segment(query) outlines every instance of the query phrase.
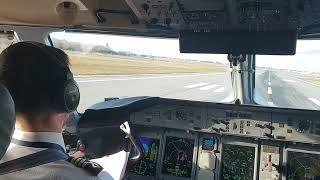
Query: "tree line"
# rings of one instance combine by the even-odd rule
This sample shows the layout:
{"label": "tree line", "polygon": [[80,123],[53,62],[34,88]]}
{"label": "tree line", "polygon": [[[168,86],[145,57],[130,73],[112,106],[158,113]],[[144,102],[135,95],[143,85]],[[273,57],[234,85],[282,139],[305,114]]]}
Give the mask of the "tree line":
{"label": "tree line", "polygon": [[87,53],[109,54],[115,55],[134,56],[138,56],[138,55],[131,52],[125,51],[116,51],[111,48],[107,42],[106,45],[95,45],[87,43],[74,42],[70,41],[52,38],[53,39],[51,39],[55,47],[59,48],[66,51],[82,52]]}

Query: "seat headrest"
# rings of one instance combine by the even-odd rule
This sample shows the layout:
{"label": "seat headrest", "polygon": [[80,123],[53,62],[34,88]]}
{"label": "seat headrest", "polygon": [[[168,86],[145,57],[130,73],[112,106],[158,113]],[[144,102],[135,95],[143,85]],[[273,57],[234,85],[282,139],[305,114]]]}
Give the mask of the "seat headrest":
{"label": "seat headrest", "polygon": [[15,114],[15,109],[13,100],[9,92],[5,86],[0,82],[0,159],[2,158],[6,151],[10,143],[12,135],[14,130],[15,120],[16,119]]}

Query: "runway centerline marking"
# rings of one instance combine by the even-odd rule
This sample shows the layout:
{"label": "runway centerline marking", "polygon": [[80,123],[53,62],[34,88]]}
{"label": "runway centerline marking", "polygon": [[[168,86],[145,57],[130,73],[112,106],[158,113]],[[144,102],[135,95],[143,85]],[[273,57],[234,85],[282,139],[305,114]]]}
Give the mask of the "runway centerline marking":
{"label": "runway centerline marking", "polygon": [[197,84],[193,84],[185,86],[183,87],[185,88],[189,88],[187,89],[194,88],[207,85],[208,84],[210,83],[199,83]]}
{"label": "runway centerline marking", "polygon": [[272,88],[270,87],[268,87],[268,94],[271,95],[272,93]]}
{"label": "runway centerline marking", "polygon": [[225,88],[224,87],[220,87],[222,88],[219,88],[213,91],[216,93],[220,93],[224,92]]}
{"label": "runway centerline marking", "polygon": [[319,106],[320,106],[320,101],[318,99],[314,98],[307,98],[315,104]]}
{"label": "runway centerline marking", "polygon": [[220,85],[212,84],[214,85],[210,85],[199,88],[199,90],[209,90],[217,87]]}

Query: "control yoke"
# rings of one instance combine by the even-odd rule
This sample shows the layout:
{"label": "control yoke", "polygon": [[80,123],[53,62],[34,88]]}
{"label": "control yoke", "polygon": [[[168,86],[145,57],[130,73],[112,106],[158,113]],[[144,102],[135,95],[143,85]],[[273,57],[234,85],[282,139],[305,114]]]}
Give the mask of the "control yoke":
{"label": "control yoke", "polygon": [[141,159],[143,155],[143,148],[142,148],[140,143],[137,142],[132,133],[128,122],[126,120],[124,123],[120,125],[120,129],[126,134],[126,138],[128,138],[133,145],[136,150],[137,150],[137,154],[134,156],[130,158],[130,161],[137,161]]}

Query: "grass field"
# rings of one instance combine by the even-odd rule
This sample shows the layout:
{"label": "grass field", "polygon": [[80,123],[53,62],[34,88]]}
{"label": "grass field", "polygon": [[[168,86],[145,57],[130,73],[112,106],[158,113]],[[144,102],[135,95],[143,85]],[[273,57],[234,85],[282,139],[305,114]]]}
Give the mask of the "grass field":
{"label": "grass field", "polygon": [[74,74],[79,75],[107,75],[130,74],[146,74],[177,73],[194,73],[221,72],[225,72],[225,66],[221,64],[208,63],[200,62],[195,62],[180,60],[173,60],[159,59],[155,60],[147,58],[139,57],[114,56],[92,55],[76,54],[72,53],[68,53],[71,61],[71,69]]}
{"label": "grass field", "polygon": [[320,76],[305,75],[301,77],[299,77],[299,78],[305,81],[318,85],[320,85]]}

